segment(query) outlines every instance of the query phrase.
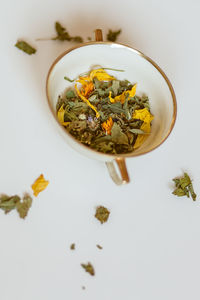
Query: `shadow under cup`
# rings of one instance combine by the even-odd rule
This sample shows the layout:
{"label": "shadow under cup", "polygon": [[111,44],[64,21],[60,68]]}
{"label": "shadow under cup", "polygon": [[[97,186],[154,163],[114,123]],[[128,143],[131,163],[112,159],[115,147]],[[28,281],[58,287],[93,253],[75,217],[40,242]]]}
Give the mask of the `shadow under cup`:
{"label": "shadow under cup", "polygon": [[[90,42],[70,49],[57,58],[51,67],[47,79],[47,97],[50,108],[56,120],[61,132],[68,144],[76,150],[89,157],[107,162],[108,169],[113,180],[118,184],[129,182],[125,164],[125,158],[141,155],[153,150],[163,143],[169,135],[173,128],[176,117],[176,97],[172,85],[162,70],[149,58],[137,50],[127,46],[119,44],[107,42]],[[108,73],[120,80],[128,79],[132,84],[137,83],[137,90],[136,94],[139,96],[146,95],[149,97],[151,112],[154,116],[152,123],[151,133],[141,146],[131,153],[112,155],[98,152],[82,144],[70,135],[59,123],[56,116],[56,104],[59,96],[67,88],[74,84],[64,80],[64,76],[71,78],[76,78],[82,73],[84,73],[97,66],[100,67],[124,70],[123,72],[108,70]],[[117,161],[123,179],[118,178],[112,160]]]}

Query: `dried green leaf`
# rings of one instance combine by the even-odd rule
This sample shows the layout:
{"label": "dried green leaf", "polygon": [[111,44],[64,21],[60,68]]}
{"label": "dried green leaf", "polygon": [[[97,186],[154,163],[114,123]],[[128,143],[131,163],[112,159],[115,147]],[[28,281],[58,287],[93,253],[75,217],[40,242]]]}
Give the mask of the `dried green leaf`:
{"label": "dried green leaf", "polygon": [[36,49],[29,45],[27,42],[23,41],[18,41],[15,45],[17,48],[21,50],[30,55],[36,53]]}
{"label": "dried green leaf", "polygon": [[135,128],[133,129],[129,129],[129,131],[135,134],[148,134],[143,131],[143,130]]}
{"label": "dried green leaf", "polygon": [[185,191],[181,188],[176,188],[173,192],[174,195],[181,196],[185,196],[186,195]]}
{"label": "dried green leaf", "polygon": [[108,219],[110,214],[110,211],[106,208],[102,206],[100,206],[96,208],[96,211],[95,216],[101,223],[102,224],[106,222],[107,222]]}
{"label": "dried green leaf", "polygon": [[0,197],[0,207],[6,214],[8,213],[12,210],[16,208],[17,203],[21,202],[20,201],[20,197],[16,195],[12,196],[2,195]]}
{"label": "dried green leaf", "polygon": [[92,276],[96,275],[95,274],[95,272],[94,268],[90,262],[87,263],[89,264],[81,264],[81,265],[85,270],[87,272]]}
{"label": "dried green leaf", "polygon": [[190,193],[193,200],[194,201],[196,201],[196,197],[197,197],[196,193],[194,191],[192,183],[191,182],[188,186],[188,189]]}
{"label": "dried green leaf", "polygon": [[72,243],[70,246],[71,251],[72,250],[75,250],[75,243]]}
{"label": "dried green leaf", "polygon": [[27,215],[30,208],[32,204],[32,199],[30,195],[29,194],[25,194],[22,200],[22,202],[19,202],[16,204],[16,208],[19,214],[20,218],[25,218]]}
{"label": "dried green leaf", "polygon": [[83,39],[79,36],[72,37],[66,30],[66,28],[65,28],[58,22],[55,23],[55,28],[57,35],[56,37],[52,38],[52,40],[68,41],[72,41],[80,43],[83,42]]}
{"label": "dried green leaf", "polygon": [[115,122],[114,123],[111,130],[111,135],[112,141],[118,144],[128,144],[128,138],[126,134],[122,132],[122,130],[120,126]]}
{"label": "dried green leaf", "polygon": [[76,97],[76,96],[73,90],[68,90],[66,93],[66,98],[69,99]]}
{"label": "dried green leaf", "polygon": [[195,194],[191,180],[188,174],[187,173],[183,173],[185,174],[181,177],[179,178],[174,178],[173,180],[175,184],[176,188],[172,193],[178,196],[185,196],[189,197],[191,194],[191,196],[194,202],[196,199],[196,194]]}
{"label": "dried green leaf", "polygon": [[110,41],[115,42],[117,40],[118,36],[121,32],[121,29],[116,31],[109,30],[107,34],[107,40]]}
{"label": "dried green leaf", "polygon": [[119,93],[120,81],[119,80],[113,80],[112,82],[112,86],[111,87],[115,97],[116,95],[117,97],[118,91]]}
{"label": "dried green leaf", "polygon": [[98,249],[102,250],[104,248],[100,245],[98,244],[96,245]]}
{"label": "dried green leaf", "polygon": [[77,78],[73,79],[68,78],[70,77],[65,76],[64,75],[64,79],[70,82],[74,82],[76,79]]}

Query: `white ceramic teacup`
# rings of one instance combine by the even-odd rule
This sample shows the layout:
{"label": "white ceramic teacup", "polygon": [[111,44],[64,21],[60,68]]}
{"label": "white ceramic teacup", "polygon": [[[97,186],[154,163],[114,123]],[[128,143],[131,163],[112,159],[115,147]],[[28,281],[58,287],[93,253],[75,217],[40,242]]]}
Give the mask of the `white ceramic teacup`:
{"label": "white ceramic teacup", "polygon": [[[171,132],[175,122],[177,109],[175,93],[169,80],[165,74],[155,62],[139,51],[126,45],[110,42],[103,42],[101,29],[96,29],[96,41],[82,44],[68,50],[61,55],[55,60],[50,69],[47,78],[46,88],[48,103],[57,123],[57,126],[68,144],[76,150],[91,158],[106,162],[110,175],[115,183],[119,185],[125,183],[129,183],[129,178],[124,159],[144,154],[153,150],[163,143],[167,138]],[[152,124],[151,133],[142,145],[131,153],[117,155],[100,153],[82,144],[66,131],[64,127],[59,124],[56,114],[56,105],[59,95],[68,87],[73,84],[64,80],[64,75],[72,78],[76,78],[82,73],[89,71],[92,67],[97,65],[108,68],[122,69],[124,72],[109,71],[109,74],[113,75],[120,80],[127,79],[133,83],[137,83],[137,95],[146,94],[149,98],[152,113],[154,117]],[[114,165],[114,161],[118,165],[121,177],[118,174]]]}

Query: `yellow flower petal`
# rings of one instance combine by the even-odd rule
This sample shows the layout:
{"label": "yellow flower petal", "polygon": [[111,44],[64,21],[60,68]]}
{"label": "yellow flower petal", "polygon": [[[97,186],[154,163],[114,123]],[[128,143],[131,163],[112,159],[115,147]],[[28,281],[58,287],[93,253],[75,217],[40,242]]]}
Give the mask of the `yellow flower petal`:
{"label": "yellow flower petal", "polygon": [[88,104],[88,106],[89,106],[95,111],[97,119],[98,117],[99,119],[100,115],[99,113],[96,109],[89,101],[86,97],[82,95],[77,86],[77,84],[75,84],[75,88],[78,95],[82,100]]}
{"label": "yellow flower petal", "polygon": [[46,188],[49,183],[49,181],[45,180],[43,174],[41,174],[35,181],[32,185],[31,187],[32,187],[33,192],[34,196],[36,196],[42,191]]}
{"label": "yellow flower petal", "polygon": [[117,96],[114,97],[116,98],[112,98],[111,94],[112,94],[110,90],[109,94],[109,98],[111,103],[121,102],[121,104],[124,104],[126,97],[127,93],[129,96],[130,97],[134,97],[136,93],[136,89],[137,85],[136,83],[132,88],[131,90],[125,91],[121,94]]}
{"label": "yellow flower petal", "polygon": [[144,131],[147,134],[139,135],[137,137],[136,141],[134,145],[134,149],[138,148],[145,140],[148,137],[148,133],[150,133],[151,129],[151,124],[150,124],[154,117],[145,107],[144,109],[136,110],[134,111],[133,116],[134,119],[138,119],[144,121],[144,123],[142,124],[140,129]]}
{"label": "yellow flower petal", "polygon": [[143,109],[135,110],[133,114],[133,119],[138,119],[144,121],[146,123],[150,123],[154,118],[153,114],[152,116],[151,113],[145,108]]}
{"label": "yellow flower petal", "polygon": [[89,77],[90,75],[90,80],[94,80],[92,79],[96,78],[100,81],[110,81],[115,79],[115,77],[111,76],[108,74],[107,73],[104,69],[96,69],[91,71]]}
{"label": "yellow flower petal", "polygon": [[59,123],[63,125],[64,121],[65,108],[64,110],[63,106],[63,104],[59,109],[57,113],[57,118],[58,116]]}
{"label": "yellow flower petal", "polygon": [[130,91],[126,91],[126,93],[128,93],[130,97],[134,97],[136,93],[136,89],[137,85],[138,84],[133,85],[132,89]]}

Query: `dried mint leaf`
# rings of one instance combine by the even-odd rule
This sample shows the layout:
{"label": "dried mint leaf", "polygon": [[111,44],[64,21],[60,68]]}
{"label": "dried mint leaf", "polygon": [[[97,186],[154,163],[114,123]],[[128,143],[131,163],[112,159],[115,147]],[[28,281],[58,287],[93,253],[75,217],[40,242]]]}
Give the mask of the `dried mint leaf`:
{"label": "dried mint leaf", "polygon": [[128,138],[126,134],[122,132],[122,130],[120,126],[115,122],[112,127],[111,131],[111,135],[112,141],[113,141],[118,144],[128,144]]}
{"label": "dried mint leaf", "polygon": [[107,34],[107,40],[110,41],[115,42],[117,40],[118,36],[121,32],[121,29],[116,31],[109,30]]}
{"label": "dried mint leaf", "polygon": [[52,40],[68,41],[72,41],[80,43],[84,41],[83,40],[82,37],[78,36],[72,37],[74,36],[70,36],[70,35],[66,30],[66,28],[62,26],[59,22],[56,22],[55,24],[55,28],[57,35],[56,37],[52,38]]}
{"label": "dried mint leaf", "polygon": [[90,262],[87,263],[89,264],[81,264],[81,265],[85,270],[87,272],[92,276],[96,275],[95,274],[95,272],[94,268]]}
{"label": "dried mint leaf", "polygon": [[70,246],[71,251],[72,250],[75,250],[75,243],[72,243]]}
{"label": "dried mint leaf", "polygon": [[189,197],[191,196],[194,202],[196,199],[196,194],[195,194],[191,180],[188,174],[187,173],[183,173],[185,174],[182,177],[178,178],[174,178],[173,180],[175,184],[175,188],[176,187],[172,193],[180,197],[181,196],[185,196]]}
{"label": "dried mint leaf", "polygon": [[16,195],[12,196],[2,195],[0,197],[0,207],[6,214],[8,213],[12,210],[16,208],[17,203],[21,202],[20,201],[20,197]]}
{"label": "dried mint leaf", "polygon": [[32,204],[32,199],[30,195],[29,194],[25,194],[22,200],[22,202],[19,202],[16,204],[16,208],[19,214],[20,218],[25,218],[27,215],[30,208]]}
{"label": "dried mint leaf", "polygon": [[30,55],[36,53],[36,49],[29,45],[27,42],[23,41],[18,41],[15,45],[17,48],[21,50]]}
{"label": "dried mint leaf", "polygon": [[95,216],[101,223],[102,224],[106,222],[107,222],[108,219],[110,214],[110,211],[106,208],[102,206],[100,206],[96,208],[96,211]]}

